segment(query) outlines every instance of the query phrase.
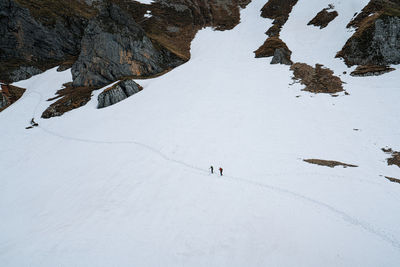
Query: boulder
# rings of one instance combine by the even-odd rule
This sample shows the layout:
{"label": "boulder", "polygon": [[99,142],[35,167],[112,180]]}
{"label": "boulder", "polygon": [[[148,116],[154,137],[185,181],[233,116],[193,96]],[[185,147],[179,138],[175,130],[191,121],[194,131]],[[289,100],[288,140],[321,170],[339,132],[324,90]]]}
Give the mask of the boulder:
{"label": "boulder", "polygon": [[291,51],[288,49],[283,48],[279,48],[275,50],[273,58],[271,62],[271,64],[277,64],[292,65],[293,63],[290,58],[291,56]]}
{"label": "boulder", "polygon": [[345,62],[348,66],[359,65],[372,65],[385,66],[394,64],[400,64],[400,1],[396,0],[388,0],[384,1],[378,0],[371,0],[367,6],[348,24],[348,28],[353,27],[357,30],[346,43],[340,52],[337,53],[336,57],[343,58]]}
{"label": "boulder", "polygon": [[101,93],[99,94],[98,99],[98,104],[97,108],[104,108],[115,104],[141,91],[143,88],[135,82],[131,80],[125,80],[127,81],[122,81],[111,87],[106,89]]}

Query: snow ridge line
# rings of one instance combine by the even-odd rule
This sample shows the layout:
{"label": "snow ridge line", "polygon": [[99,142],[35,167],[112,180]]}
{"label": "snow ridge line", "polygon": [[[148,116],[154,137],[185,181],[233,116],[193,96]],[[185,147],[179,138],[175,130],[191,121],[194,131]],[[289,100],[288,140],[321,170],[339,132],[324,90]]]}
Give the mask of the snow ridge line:
{"label": "snow ridge line", "polygon": [[[376,229],[371,225],[360,220],[330,205],[320,201],[292,191],[283,188],[270,185],[253,181],[245,178],[228,175],[225,175],[221,178],[227,178],[231,180],[259,187],[265,189],[284,194],[289,195],[293,197],[323,208],[339,216],[346,222],[355,226],[359,226],[366,231],[378,237],[392,246],[400,250],[400,242],[392,236],[390,236],[383,231]],[[64,139],[86,143],[101,144],[133,144],[144,148],[158,155],[165,160],[175,163],[200,172],[204,174],[208,174],[208,171],[183,161],[177,160],[172,158],[158,150],[146,144],[135,141],[102,141],[71,137],[65,136],[39,126],[38,128],[51,135]]]}
{"label": "snow ridge line", "polygon": [[[371,234],[375,235],[395,248],[400,250],[400,242],[394,237],[387,234],[383,231],[378,230],[369,224],[361,221],[342,211],[337,209],[330,205],[320,201],[292,191],[282,188],[266,184],[253,181],[245,178],[228,175],[225,175],[221,177],[227,179],[239,182],[276,192],[292,196],[293,197],[323,208],[339,216],[347,223],[360,227]],[[198,171],[204,174],[209,174],[208,170],[204,170],[204,169],[188,163],[178,160],[172,158],[151,146],[137,141],[109,141],[93,140],[66,136],[47,129],[39,125],[38,128],[49,134],[63,139],[80,142],[96,144],[133,144],[144,148],[158,155],[166,161],[173,162],[179,165],[184,166],[190,169]],[[37,110],[43,98],[42,94],[33,90],[30,94],[38,94],[40,99],[35,107],[32,118],[34,118],[37,112]],[[273,174],[265,174],[263,175],[273,176]]]}

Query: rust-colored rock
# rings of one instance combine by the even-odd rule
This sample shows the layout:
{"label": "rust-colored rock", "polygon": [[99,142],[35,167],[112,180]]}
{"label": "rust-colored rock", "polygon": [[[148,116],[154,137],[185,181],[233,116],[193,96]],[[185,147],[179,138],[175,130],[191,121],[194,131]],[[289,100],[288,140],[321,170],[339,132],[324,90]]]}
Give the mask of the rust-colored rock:
{"label": "rust-colored rock", "polygon": [[303,90],[308,91],[314,93],[326,93],[333,94],[344,91],[342,84],[344,84],[339,77],[335,76],[332,70],[322,67],[324,66],[316,63],[315,68],[304,63],[294,63],[290,68],[293,72],[295,81],[296,79],[302,84],[306,86]]}

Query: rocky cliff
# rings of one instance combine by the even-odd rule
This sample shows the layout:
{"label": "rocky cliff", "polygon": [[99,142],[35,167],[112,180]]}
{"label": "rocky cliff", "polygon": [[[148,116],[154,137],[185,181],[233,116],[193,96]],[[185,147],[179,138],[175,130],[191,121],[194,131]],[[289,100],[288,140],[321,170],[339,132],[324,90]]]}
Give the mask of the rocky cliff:
{"label": "rocky cliff", "polygon": [[348,27],[356,28],[354,35],[347,41],[342,50],[338,52],[337,57],[343,58],[345,62],[348,66],[359,65],[374,65],[383,66],[400,63],[400,0],[371,0],[367,6],[349,23]]}
{"label": "rocky cliff", "polygon": [[282,28],[287,21],[294,5],[296,5],[298,0],[269,0],[263,7],[261,10],[261,16],[265,18],[273,19],[273,25],[267,30],[266,34],[269,36],[262,46],[255,51],[254,51],[256,58],[273,56],[271,64],[283,64],[290,65],[292,64],[291,57],[292,53],[285,43],[280,38],[280,32]]}
{"label": "rocky cliff", "polygon": [[142,28],[134,21],[130,15],[115,4],[110,4],[102,10],[100,15],[89,22],[85,30],[81,43],[82,48],[78,59],[72,67],[73,85],[77,87],[82,86],[101,87],[119,79],[126,77],[134,78],[143,77],[148,77],[159,74],[184,63],[184,60],[180,58],[165,48],[154,42],[147,36]]}
{"label": "rocky cliff", "polygon": [[0,82],[9,83],[28,78],[56,66],[60,66],[60,70],[72,68],[73,83],[59,92],[60,100],[55,103],[44,113],[44,117],[57,116],[68,110],[78,107],[87,102],[91,91],[121,79],[151,77],[162,74],[186,62],[190,57],[190,44],[199,29],[209,26],[221,31],[231,29],[240,22],[240,8],[246,6],[251,0],[155,0],[150,6],[135,1],[121,0],[99,0],[93,1],[85,0],[54,1],[50,0],[2,0],[0,4],[0,33],[4,36],[0,40]]}
{"label": "rocky cliff", "polygon": [[83,31],[86,26],[88,19],[95,15],[95,10],[90,8],[85,4],[78,1],[40,1],[34,0],[30,1],[24,0],[2,0],[0,3],[0,34],[2,37],[0,40],[0,81],[9,83],[25,79],[51,68],[72,60],[78,56],[80,49],[80,42]]}

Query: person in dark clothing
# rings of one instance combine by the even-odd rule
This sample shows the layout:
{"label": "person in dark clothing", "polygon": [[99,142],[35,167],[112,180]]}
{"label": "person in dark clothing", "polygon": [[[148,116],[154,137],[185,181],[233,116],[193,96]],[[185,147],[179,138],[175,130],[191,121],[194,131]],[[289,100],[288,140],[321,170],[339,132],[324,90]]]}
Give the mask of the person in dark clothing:
{"label": "person in dark clothing", "polygon": [[212,166],[210,166],[210,171],[212,175],[214,172],[214,167]]}
{"label": "person in dark clothing", "polygon": [[220,166],[219,170],[220,172],[220,176],[223,176],[223,170]]}
{"label": "person in dark clothing", "polygon": [[37,124],[34,120],[34,118],[32,118],[30,124],[31,122],[31,126],[35,127],[38,126],[38,122]]}

